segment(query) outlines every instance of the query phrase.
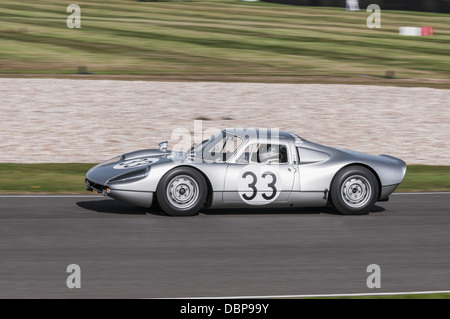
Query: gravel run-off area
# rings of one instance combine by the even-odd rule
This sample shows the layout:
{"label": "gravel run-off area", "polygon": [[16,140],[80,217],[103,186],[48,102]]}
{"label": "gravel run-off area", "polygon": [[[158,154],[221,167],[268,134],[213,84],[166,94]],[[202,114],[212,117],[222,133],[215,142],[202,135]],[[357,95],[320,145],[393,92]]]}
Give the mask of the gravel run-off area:
{"label": "gravel run-off area", "polygon": [[47,79],[17,79],[1,78],[0,86],[0,162],[32,163],[69,162],[98,162],[126,152],[148,148],[157,148],[157,143],[168,139],[172,145],[181,143],[178,138],[180,132],[194,132],[194,120],[201,120],[202,131],[209,136],[213,128],[252,127],[276,128],[296,133],[306,139],[331,146],[342,147],[374,154],[384,153],[399,157],[411,164],[450,165],[450,90],[423,88],[387,87],[355,85],[281,84],[199,82],[163,82]]}

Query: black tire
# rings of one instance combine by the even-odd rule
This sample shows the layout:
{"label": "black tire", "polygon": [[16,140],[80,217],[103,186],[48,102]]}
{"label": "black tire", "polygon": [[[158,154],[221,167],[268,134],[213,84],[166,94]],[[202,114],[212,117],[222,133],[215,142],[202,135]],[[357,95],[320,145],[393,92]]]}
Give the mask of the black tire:
{"label": "black tire", "polygon": [[331,196],[331,202],[336,210],[345,215],[360,215],[369,213],[373,208],[379,196],[379,187],[377,179],[371,171],[365,167],[354,165],[345,168],[339,171],[335,176],[332,183],[330,192]]}
{"label": "black tire", "polygon": [[197,214],[200,209],[204,206],[207,196],[207,184],[202,174],[193,168],[185,167],[179,167],[181,168],[176,168],[164,175],[160,181],[156,193],[158,202],[162,210],[167,214],[173,216],[192,216]]}

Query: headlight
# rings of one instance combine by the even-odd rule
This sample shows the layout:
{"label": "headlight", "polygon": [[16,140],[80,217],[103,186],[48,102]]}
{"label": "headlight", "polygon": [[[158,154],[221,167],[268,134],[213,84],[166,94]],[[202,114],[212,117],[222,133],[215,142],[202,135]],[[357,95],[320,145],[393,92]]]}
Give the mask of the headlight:
{"label": "headlight", "polygon": [[124,174],[120,175],[109,180],[106,184],[112,185],[117,184],[128,183],[132,182],[137,181],[144,178],[148,175],[149,169],[150,168],[143,168],[145,169],[141,169]]}

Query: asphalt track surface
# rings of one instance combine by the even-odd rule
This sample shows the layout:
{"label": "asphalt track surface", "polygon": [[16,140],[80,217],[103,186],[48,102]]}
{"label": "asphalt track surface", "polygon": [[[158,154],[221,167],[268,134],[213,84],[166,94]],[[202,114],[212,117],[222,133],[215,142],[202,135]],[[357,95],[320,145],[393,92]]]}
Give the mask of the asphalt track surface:
{"label": "asphalt track surface", "polygon": [[[389,202],[379,203],[371,214],[360,216],[341,216],[328,209],[269,209],[207,210],[194,217],[173,218],[102,197],[0,197],[0,298],[147,298],[251,296],[393,292],[450,290],[450,193],[430,194],[394,194]],[[381,266],[381,289],[369,289],[366,284],[367,268],[371,263]],[[81,289],[69,289],[66,285],[68,264],[78,264],[81,268]]]}

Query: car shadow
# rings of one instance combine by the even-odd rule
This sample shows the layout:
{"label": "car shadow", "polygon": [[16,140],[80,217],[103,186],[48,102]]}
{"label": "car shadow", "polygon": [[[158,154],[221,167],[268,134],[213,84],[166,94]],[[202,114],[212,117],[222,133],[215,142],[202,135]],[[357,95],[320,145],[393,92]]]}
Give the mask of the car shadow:
{"label": "car shadow", "polygon": [[[224,208],[204,209],[200,210],[199,214],[208,216],[225,215],[299,215],[316,215],[320,214],[335,215],[343,215],[329,206],[325,207],[312,207],[308,208],[300,207],[287,207],[279,208],[275,207],[265,208],[258,207],[244,208]],[[168,216],[159,207],[145,208],[136,206],[116,200],[108,199],[99,200],[81,201],[76,203],[78,207],[99,213],[126,215],[143,215]],[[376,205],[369,214],[377,213],[385,211],[384,208]]]}
{"label": "car shadow", "polygon": [[99,213],[111,214],[128,215],[144,215],[148,214],[157,215],[165,215],[162,211],[154,209],[149,209],[132,205],[127,203],[116,200],[106,199],[107,200],[102,200],[80,201],[75,204],[81,208]]}
{"label": "car shadow", "polygon": [[[244,208],[231,208],[227,209],[223,208],[207,209],[203,209],[198,213],[206,215],[272,215],[280,215],[284,214],[297,215],[316,215],[320,214],[335,215],[342,215],[342,214],[330,206],[323,207],[287,207],[279,208],[275,207],[265,208],[258,207]],[[385,211],[385,208],[376,205],[367,215],[378,213]],[[351,214],[346,216],[352,216]]]}

